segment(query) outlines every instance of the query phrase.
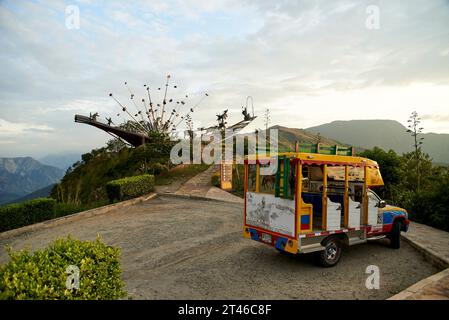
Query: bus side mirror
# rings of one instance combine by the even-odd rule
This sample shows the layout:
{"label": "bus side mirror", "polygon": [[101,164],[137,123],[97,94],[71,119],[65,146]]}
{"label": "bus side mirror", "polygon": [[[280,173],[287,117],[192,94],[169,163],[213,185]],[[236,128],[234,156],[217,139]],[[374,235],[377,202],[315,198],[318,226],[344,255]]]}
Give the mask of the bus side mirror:
{"label": "bus side mirror", "polygon": [[380,200],[378,206],[379,208],[383,208],[387,205],[386,204],[385,200]]}

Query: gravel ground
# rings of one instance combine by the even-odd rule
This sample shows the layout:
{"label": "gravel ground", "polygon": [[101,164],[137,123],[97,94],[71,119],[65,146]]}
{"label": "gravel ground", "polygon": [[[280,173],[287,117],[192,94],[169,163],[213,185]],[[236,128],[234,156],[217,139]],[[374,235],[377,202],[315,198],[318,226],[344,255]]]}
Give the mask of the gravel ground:
{"label": "gravel ground", "polygon": [[[312,255],[289,256],[281,254],[271,247],[243,238],[241,231],[242,217],[242,205],[213,201],[195,200],[161,196],[149,201],[105,214],[37,231],[0,241],[0,264],[9,260],[3,247],[8,244],[17,250],[27,246],[33,249],[42,247],[58,237],[70,235],[77,238],[93,240],[98,233],[107,244],[122,247],[123,276],[129,296],[135,299],[386,299],[420,280],[437,272],[437,268],[429,263],[416,251],[404,241],[400,250],[389,249],[387,240],[381,240],[351,247],[336,267],[325,269],[315,265]],[[367,265],[377,265],[380,270],[380,290],[366,290],[365,283],[368,276],[365,272]]]}

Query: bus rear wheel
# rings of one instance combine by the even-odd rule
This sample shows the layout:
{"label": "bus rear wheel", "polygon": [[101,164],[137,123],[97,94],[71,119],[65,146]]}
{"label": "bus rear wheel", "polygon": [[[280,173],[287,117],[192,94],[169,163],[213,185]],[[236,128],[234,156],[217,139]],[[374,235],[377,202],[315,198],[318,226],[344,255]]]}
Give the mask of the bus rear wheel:
{"label": "bus rear wheel", "polygon": [[331,267],[336,265],[339,261],[341,257],[342,253],[342,243],[340,239],[336,237],[331,237],[326,240],[323,244],[325,248],[324,250],[317,252],[317,256],[318,262],[321,266],[326,267]]}

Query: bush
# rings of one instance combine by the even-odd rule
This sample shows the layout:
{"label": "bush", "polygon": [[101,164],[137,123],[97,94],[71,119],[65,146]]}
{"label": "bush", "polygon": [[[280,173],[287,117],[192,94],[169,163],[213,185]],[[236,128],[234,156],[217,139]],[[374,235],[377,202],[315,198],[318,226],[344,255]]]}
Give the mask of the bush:
{"label": "bush", "polygon": [[169,167],[168,166],[161,163],[157,163],[157,162],[149,166],[148,171],[149,169],[149,172],[155,175],[164,174],[168,172],[169,171]]}
{"label": "bush", "polygon": [[111,181],[106,184],[106,190],[110,201],[113,202],[116,200],[122,201],[137,197],[148,193],[154,190],[154,176],[152,175],[145,174],[143,175],[135,176]]}
{"label": "bush", "polygon": [[56,203],[55,199],[47,198],[38,198],[18,204],[14,204],[3,207],[0,207],[0,232],[32,224],[50,219],[55,218],[55,212],[54,208]]}
{"label": "bush", "polygon": [[56,217],[60,217],[65,216],[84,211],[110,204],[109,203],[108,199],[104,201],[100,201],[88,204],[88,205],[84,204],[68,203],[56,203],[55,208],[55,215]]}
{"label": "bush", "polygon": [[[8,252],[10,259],[9,263],[0,267],[0,299],[106,299],[117,299],[125,296],[124,284],[121,278],[120,249],[107,246],[98,238],[94,241],[81,241],[70,238],[64,239],[58,239],[47,248],[31,254],[27,249],[14,253],[9,247]],[[73,288],[74,282],[70,282],[74,276],[68,270],[69,265],[79,269],[79,289]],[[69,289],[65,283],[73,284]]]}
{"label": "bush", "polygon": [[211,183],[212,185],[217,187],[221,187],[221,177],[220,172],[215,172],[211,177]]}
{"label": "bush", "polygon": [[423,190],[419,192],[413,192],[410,194],[410,198],[408,202],[404,202],[404,207],[410,212],[410,219],[417,222],[422,223],[447,231],[449,231],[449,214],[447,210],[449,206],[449,181],[443,181],[440,182],[436,181],[433,189],[427,190]]}

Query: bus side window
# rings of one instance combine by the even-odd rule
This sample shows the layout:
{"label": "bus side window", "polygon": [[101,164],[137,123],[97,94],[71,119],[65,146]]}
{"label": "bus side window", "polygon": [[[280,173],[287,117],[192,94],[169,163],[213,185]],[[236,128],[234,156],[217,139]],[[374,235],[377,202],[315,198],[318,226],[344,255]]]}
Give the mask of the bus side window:
{"label": "bus side window", "polygon": [[[260,193],[263,193],[273,195],[275,194],[275,183],[276,179],[275,177],[275,173],[273,173],[269,175],[264,175],[260,174]],[[270,163],[261,163],[260,166],[262,168],[268,168],[270,167]]]}
{"label": "bus side window", "polygon": [[363,199],[363,186],[361,185],[355,185],[354,188],[354,201],[362,203]]}
{"label": "bus side window", "polygon": [[309,192],[309,180],[310,182],[309,175],[309,167],[305,165],[303,165],[302,168],[302,192]]}
{"label": "bus side window", "polygon": [[289,197],[293,199],[295,195],[296,189],[296,165],[294,161],[291,161],[290,164],[289,183]]}
{"label": "bus side window", "polygon": [[256,190],[256,181],[257,169],[256,164],[248,164],[248,189],[247,187],[248,192],[255,192]]}

